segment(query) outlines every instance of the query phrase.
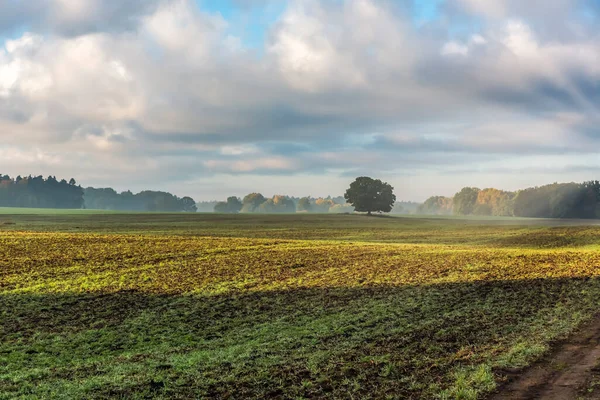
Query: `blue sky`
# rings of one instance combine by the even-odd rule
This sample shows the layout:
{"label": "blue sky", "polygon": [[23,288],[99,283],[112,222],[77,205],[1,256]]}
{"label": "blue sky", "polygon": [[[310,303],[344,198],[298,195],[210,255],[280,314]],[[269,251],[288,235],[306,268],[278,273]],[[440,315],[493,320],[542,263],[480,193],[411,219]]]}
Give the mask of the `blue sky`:
{"label": "blue sky", "polygon": [[23,24],[25,25],[18,26],[5,31],[1,33],[0,34],[0,43],[4,46],[5,42],[8,40],[13,40],[21,37],[29,30],[27,26],[28,25]]}
{"label": "blue sky", "polygon": [[436,19],[440,13],[439,9],[443,2],[443,0],[413,0],[413,7],[414,9],[413,14],[413,18],[416,25],[421,25]]}
{"label": "blue sky", "polygon": [[[259,49],[264,45],[269,30],[277,21],[285,11],[289,3],[283,0],[276,1],[270,0],[244,2],[239,0],[195,0],[199,8],[211,13],[220,15],[231,24],[231,33],[243,39],[244,44],[249,47]],[[440,17],[440,8],[444,5],[444,0],[411,0],[409,12],[415,27],[421,27],[436,20]],[[465,33],[474,22],[473,21],[457,21],[453,25],[453,34]],[[341,3],[337,0],[330,0],[331,4]],[[397,6],[403,3],[398,1]]]}
{"label": "blue sky", "polygon": [[245,46],[257,49],[261,49],[266,40],[266,36],[270,27],[277,21],[286,8],[285,1],[264,1],[253,3],[248,1],[246,5],[240,6],[242,2],[234,0],[195,0],[199,8],[210,13],[219,14],[230,24],[230,33],[241,38]]}
{"label": "blue sky", "polygon": [[[242,38],[245,45],[251,48],[261,49],[266,41],[268,32],[272,25],[276,23],[286,9],[288,4],[285,0],[273,1],[265,1],[245,2],[238,0],[196,0],[198,7],[211,13],[219,14],[231,24],[231,33]],[[416,27],[420,27],[437,19],[440,15],[440,8],[445,0],[413,0],[410,6],[411,17]],[[465,28],[464,23],[456,23],[455,32],[464,32]],[[330,0],[333,4],[341,2],[334,0]]]}
{"label": "blue sky", "polygon": [[394,184],[399,199],[422,200],[431,195],[451,195],[464,186],[495,187],[511,190],[551,182],[597,179],[600,159],[595,150],[600,144],[600,53],[599,2],[578,0],[298,0],[131,0],[123,4],[98,0],[0,0],[0,155],[0,171],[13,175],[46,174],[72,177],[89,186],[112,186],[119,190],[159,189],[207,200],[259,191],[266,195],[340,195],[354,175],[373,175]]}

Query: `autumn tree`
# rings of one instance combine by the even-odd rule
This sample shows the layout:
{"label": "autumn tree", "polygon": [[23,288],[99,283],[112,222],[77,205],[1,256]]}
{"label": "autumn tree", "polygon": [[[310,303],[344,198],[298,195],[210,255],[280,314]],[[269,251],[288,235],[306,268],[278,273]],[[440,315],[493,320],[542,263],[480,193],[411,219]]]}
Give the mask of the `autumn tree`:
{"label": "autumn tree", "polygon": [[312,209],[312,205],[310,201],[310,198],[306,197],[300,198],[297,204],[296,209],[299,212],[310,212]]}
{"label": "autumn tree", "polygon": [[453,211],[455,215],[471,215],[475,209],[477,202],[478,195],[481,189],[469,187],[464,187],[460,192],[456,193],[453,199]]}
{"label": "autumn tree", "polygon": [[325,213],[329,212],[329,209],[335,205],[335,203],[332,199],[328,198],[319,198],[317,199],[316,199],[313,207],[313,211],[316,212],[321,213]]}
{"label": "autumn tree", "polygon": [[258,207],[257,212],[264,213],[294,213],[296,210],[296,206],[292,200],[285,196],[279,195],[275,195],[273,198],[269,199],[264,202]]}
{"label": "autumn tree", "polygon": [[256,212],[262,203],[266,202],[266,198],[262,194],[258,193],[252,193],[245,196],[243,200],[243,205],[241,211],[243,213],[249,213]]}
{"label": "autumn tree", "polygon": [[436,215],[448,215],[452,213],[453,203],[453,199],[448,197],[440,196],[432,196],[426,200],[423,204],[418,207],[417,211],[419,214]]}

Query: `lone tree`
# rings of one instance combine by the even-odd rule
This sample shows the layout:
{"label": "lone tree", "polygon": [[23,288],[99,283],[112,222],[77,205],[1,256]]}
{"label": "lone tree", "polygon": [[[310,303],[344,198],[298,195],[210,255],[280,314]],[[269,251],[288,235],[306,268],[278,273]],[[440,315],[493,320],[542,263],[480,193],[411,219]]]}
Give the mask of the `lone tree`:
{"label": "lone tree", "polygon": [[344,196],[348,203],[352,204],[356,211],[361,212],[367,212],[369,216],[373,212],[390,212],[396,200],[396,197],[393,192],[393,187],[387,183],[380,180],[375,180],[369,177],[358,177],[350,186]]}

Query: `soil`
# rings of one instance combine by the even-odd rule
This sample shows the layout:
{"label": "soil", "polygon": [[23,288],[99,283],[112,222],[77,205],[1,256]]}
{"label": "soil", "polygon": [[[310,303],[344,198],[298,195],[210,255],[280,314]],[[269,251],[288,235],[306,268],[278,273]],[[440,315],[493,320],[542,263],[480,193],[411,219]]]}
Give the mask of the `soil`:
{"label": "soil", "polygon": [[524,371],[517,372],[503,371],[508,377],[507,382],[499,388],[498,392],[489,397],[490,400],[508,400],[543,399],[547,400],[584,399],[600,399],[600,371],[598,364],[600,357],[600,314],[565,341],[557,344],[554,351],[542,360]]}

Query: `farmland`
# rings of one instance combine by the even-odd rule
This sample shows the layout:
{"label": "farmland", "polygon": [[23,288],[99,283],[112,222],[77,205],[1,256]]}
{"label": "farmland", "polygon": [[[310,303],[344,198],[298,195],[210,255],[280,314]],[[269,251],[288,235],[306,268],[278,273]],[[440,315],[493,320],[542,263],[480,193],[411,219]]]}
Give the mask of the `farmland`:
{"label": "farmland", "polygon": [[509,371],[522,368],[546,354],[551,346],[596,315],[600,301],[600,228],[583,223],[525,219],[383,218],[348,215],[263,215],[143,214],[1,210],[0,219],[0,398],[357,398],[481,398],[497,389]]}

